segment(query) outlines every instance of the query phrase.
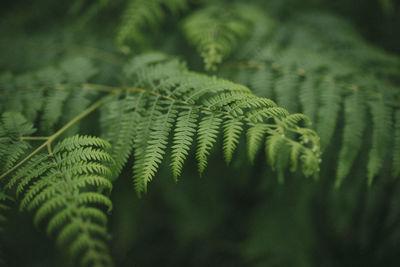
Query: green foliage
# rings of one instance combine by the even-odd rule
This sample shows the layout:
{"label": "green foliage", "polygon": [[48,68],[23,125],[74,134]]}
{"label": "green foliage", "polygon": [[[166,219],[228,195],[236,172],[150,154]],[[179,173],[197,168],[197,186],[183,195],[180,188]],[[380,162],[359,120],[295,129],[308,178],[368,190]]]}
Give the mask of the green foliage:
{"label": "green foliage", "polygon": [[[147,191],[147,185],[157,173],[167,151],[171,149],[171,168],[176,181],[182,172],[183,165],[195,140],[199,174],[205,171],[211,150],[215,145],[219,135],[223,133],[223,150],[226,161],[230,163],[243,131],[249,138],[249,151],[254,150],[252,131],[257,128],[258,147],[265,136],[272,136],[276,143],[265,142],[270,165],[275,167],[274,158],[279,157],[280,146],[285,146],[289,154],[292,150],[291,164],[294,172],[300,160],[304,175],[309,176],[317,172],[319,167],[319,137],[312,130],[301,127],[300,120],[306,117],[297,114],[291,115],[284,109],[276,106],[273,101],[253,95],[249,88],[226,80],[190,71],[181,60],[158,53],[149,53],[134,58],[124,67],[125,87],[85,83],[96,72],[90,63],[78,62],[86,66],[87,74],[73,72],[76,61],[67,61],[58,69],[46,69],[34,74],[27,88],[17,89],[22,94],[39,89],[38,97],[42,99],[32,122],[38,121],[40,132],[50,136],[26,136],[35,132],[32,126],[20,113],[5,112],[3,116],[2,135],[3,153],[7,153],[12,145],[19,149],[12,150],[16,155],[2,159],[3,172],[2,179],[12,176],[8,183],[8,188],[16,187],[16,192],[20,199],[21,210],[36,211],[34,221],[37,226],[47,221],[47,234],[56,236],[59,246],[67,246],[72,257],[80,259],[82,265],[109,264],[110,258],[104,242],[107,238],[106,217],[96,207],[100,205],[111,209],[111,201],[102,193],[111,190],[111,182],[117,179],[133,150],[133,181],[138,196]],[[65,139],[51,149],[52,142],[61,135],[71,135],[73,127],[78,130],[77,123],[99,107],[100,134],[111,144],[94,137],[76,136]],[[27,140],[45,141],[27,156],[25,151],[29,148]],[[5,101],[8,96],[6,88],[1,100]],[[39,153],[44,148],[48,148],[48,154]],[[286,163],[277,169],[283,172]],[[255,152],[249,157],[254,162]],[[62,128],[54,132],[55,125]],[[17,162],[25,153],[26,157]],[[15,109],[21,112],[25,109]]]}
{"label": "green foliage", "polygon": [[[225,64],[226,70],[222,69],[221,74],[234,80],[239,79],[250,87],[258,96],[268,96],[277,101],[278,104],[292,112],[302,112],[312,121],[313,127],[320,136],[322,151],[328,151],[330,145],[338,140],[340,146],[339,155],[329,159],[322,167],[326,169],[334,163],[336,176],[336,187],[340,186],[353,168],[357,159],[362,157],[363,167],[368,173],[366,179],[370,185],[374,177],[383,173],[390,145],[395,138],[389,134],[393,123],[392,113],[398,109],[399,93],[391,72],[399,69],[398,60],[366,44],[348,24],[332,16],[315,13],[296,17],[279,27],[276,34],[259,39],[259,48],[245,57],[239,54]],[[396,165],[397,155],[389,159],[392,165]],[[366,138],[365,131],[372,132],[371,141]],[[359,153],[367,150],[368,159]],[[255,155],[254,148],[250,154]],[[338,63],[337,58],[343,59]]]}
{"label": "green foliage", "polygon": [[30,147],[30,143],[22,139],[21,137],[30,135],[36,131],[33,127],[33,125],[26,120],[20,113],[12,112],[6,112],[2,114],[0,125],[0,168],[1,172],[4,172],[11,168]]}
{"label": "green foliage", "polygon": [[[343,255],[337,237],[349,235],[350,245],[343,250],[355,252],[353,245],[367,254],[386,255],[376,248],[390,236],[400,220],[389,216],[396,208],[395,181],[385,177],[399,178],[400,171],[399,59],[370,45],[343,19],[320,12],[282,12],[291,1],[274,1],[100,0],[96,1],[74,0],[66,13],[49,0],[37,5],[46,10],[30,16],[32,5],[16,3],[18,16],[7,15],[0,28],[8,31],[0,37],[1,58],[0,92],[0,223],[4,223],[15,195],[21,211],[33,213],[34,225],[47,233],[77,266],[143,265],[189,265],[196,260],[198,265],[222,265],[206,259],[217,258],[214,254],[231,255],[229,266],[309,266],[315,261],[304,256],[304,251],[325,242],[331,255]],[[176,236],[160,236],[190,249],[201,246],[214,251],[208,255],[187,253],[183,260],[177,259],[172,263],[146,256],[150,263],[128,262],[124,257],[129,254],[142,253],[149,238],[148,225],[157,225],[151,237],[170,227]],[[200,176],[219,176],[207,187],[194,179],[182,179],[174,191],[164,179],[158,179],[148,197],[137,202],[153,201],[141,208],[127,206],[126,202],[135,202],[123,179],[127,174],[132,177],[134,190],[139,197],[150,191],[149,184],[158,176],[172,176],[175,182],[194,171],[196,163]],[[288,228],[307,230],[319,236],[305,246],[285,243],[293,233]],[[215,234],[222,235],[227,232],[239,234],[233,243],[211,245],[204,240]],[[107,229],[108,213],[123,201],[113,220],[119,229]],[[370,186],[372,198],[380,199],[382,203],[365,203],[365,183]],[[194,203],[199,200],[211,203],[213,210],[199,211]],[[385,218],[369,227],[360,224],[381,216]],[[151,224],[137,213],[138,208],[150,214]],[[161,203],[168,209],[167,215],[154,212]],[[112,232],[121,235],[112,241],[112,251],[107,247]],[[388,1],[380,1],[385,10],[396,8]],[[319,178],[318,182],[292,178],[299,176]],[[287,218],[301,221],[301,226],[291,226]],[[223,158],[228,166],[222,172],[219,163]],[[134,238],[135,248],[122,244]],[[214,161],[209,159],[213,152],[221,156]],[[284,259],[274,259],[279,252],[284,251]],[[359,231],[354,238],[348,233],[355,229]],[[351,265],[367,266],[368,260]],[[180,258],[171,245],[172,257]],[[365,237],[362,231],[369,230],[371,236]],[[28,40],[24,35],[28,32],[34,36]],[[273,210],[283,218],[271,216]],[[276,228],[280,234],[268,235]],[[373,212],[362,217],[367,208]],[[208,225],[205,219],[216,220]],[[110,190],[117,185],[121,191]],[[151,249],[151,255],[159,252]]]}
{"label": "green foliage", "polygon": [[130,47],[125,44],[143,44],[148,37],[145,31],[156,29],[164,20],[166,15],[176,15],[187,8],[187,0],[129,0],[122,16],[122,21],[120,25],[116,39],[118,44],[123,51],[130,51]]}
{"label": "green foliage", "polygon": [[390,141],[391,123],[391,109],[381,100],[371,104],[371,109],[373,125],[374,125],[372,136],[372,148],[369,154],[368,165],[368,183],[371,184],[374,178],[382,167],[385,159],[388,148],[388,141]]}
{"label": "green foliage", "polygon": [[[210,5],[191,14],[184,22],[183,27],[184,33],[189,42],[196,46],[203,59],[206,70],[216,70],[217,66],[236,48],[240,40],[248,36],[257,23],[264,19],[263,14],[256,8],[248,5],[235,3],[230,5]],[[263,26],[269,31],[272,26],[266,23]]]}
{"label": "green foliage", "polygon": [[65,139],[56,145],[53,151],[49,150],[49,154],[37,154],[14,174],[7,186],[12,189],[16,185],[18,195],[22,196],[20,200],[20,210],[35,211],[34,221],[35,225],[46,224],[46,231],[49,236],[55,235],[57,244],[67,248],[68,253],[74,258],[80,258],[81,266],[110,266],[111,262],[106,242],[109,237],[106,229],[107,217],[100,207],[104,207],[110,212],[112,208],[112,203],[106,194],[110,193],[112,185],[109,179],[111,172],[108,166],[112,163],[112,158],[104,149],[111,146],[105,141],[98,138],[86,136],[74,136]]}
{"label": "green foliage", "polygon": [[[117,111],[123,109],[130,96],[135,104],[126,113],[135,126],[131,123],[110,130],[117,130],[120,140],[128,140],[124,144],[123,151],[111,152],[116,155],[117,166],[122,166],[132,149],[129,145],[133,135],[134,163],[133,168],[135,188],[139,195],[147,190],[147,185],[155,175],[163,158],[169,142],[169,137],[173,131],[171,167],[176,180],[181,173],[184,162],[197,133],[197,146],[196,154],[200,175],[206,167],[210,150],[216,142],[218,134],[223,130],[224,134],[224,143],[223,147],[226,159],[229,162],[236,147],[243,123],[264,125],[263,131],[258,134],[262,136],[276,133],[282,143],[297,144],[301,147],[297,158],[293,158],[292,164],[297,164],[297,160],[303,158],[304,169],[315,170],[304,174],[311,175],[318,167],[319,150],[308,153],[314,147],[318,147],[318,137],[311,131],[303,131],[296,122],[287,123],[288,114],[286,110],[276,107],[275,103],[270,100],[254,96],[248,88],[228,81],[188,71],[184,65],[175,59],[168,59],[157,54],[144,54],[130,62],[125,68],[125,72],[128,77],[136,86],[127,88],[130,93],[119,101],[119,109],[114,109],[115,116],[108,112],[103,122],[106,125],[114,125],[115,121],[124,120],[124,114]],[[298,141],[286,137],[285,133],[295,133],[299,135],[298,140],[307,138],[311,143],[303,145]],[[109,104],[105,103],[105,107],[110,110]],[[110,142],[115,137],[110,135]],[[277,157],[273,153],[269,157]],[[114,106],[114,101],[109,103]]]}

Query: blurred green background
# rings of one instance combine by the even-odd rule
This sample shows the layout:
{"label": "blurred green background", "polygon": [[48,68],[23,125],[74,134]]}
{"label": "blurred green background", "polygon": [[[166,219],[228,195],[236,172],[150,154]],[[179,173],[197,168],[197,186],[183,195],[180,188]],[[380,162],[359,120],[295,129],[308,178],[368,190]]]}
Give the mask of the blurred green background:
{"label": "blurred green background", "polygon": [[[227,167],[219,150],[215,150],[202,179],[198,176],[196,163],[193,154],[185,168],[180,181],[175,184],[165,162],[159,173],[150,186],[149,192],[141,200],[136,197],[131,181],[131,166],[127,166],[123,173],[114,186],[112,197],[114,204],[110,227],[113,237],[111,244],[116,266],[269,266],[273,267],[340,266],[362,267],[375,266],[400,266],[400,187],[398,181],[382,177],[369,189],[366,185],[364,170],[355,170],[340,189],[334,189],[334,172],[328,161],[338,155],[333,142],[324,156],[325,166],[318,181],[286,173],[285,183],[278,183],[276,175],[266,167],[264,156],[260,156],[252,166],[247,160],[244,146],[239,147],[235,160]],[[20,73],[53,63],[69,54],[78,53],[106,56],[110,53],[117,59],[126,57],[115,49],[114,34],[124,5],[122,0],[113,1],[111,5],[87,22],[83,22],[86,10],[97,1],[40,0],[34,1],[15,0],[2,3],[0,14],[0,70]],[[367,41],[393,54],[400,55],[400,2],[395,0],[271,0],[267,1],[256,1],[282,22],[309,10],[326,11],[342,17],[351,22]],[[32,226],[30,215],[22,215],[16,211],[10,215],[6,231],[1,237],[6,259],[12,266],[61,266],[55,264],[69,263],[53,245],[52,240],[43,238],[43,233]],[[154,36],[154,43],[163,42],[165,51],[178,50],[173,34],[178,18],[172,16],[163,26],[166,30]],[[108,81],[119,77],[107,77],[107,69],[116,66],[104,64],[101,79]],[[96,133],[96,125],[91,125],[87,119],[87,133]],[[192,1],[193,9],[208,1]],[[190,56],[194,51],[184,47],[183,54]],[[188,62],[196,69],[196,59]],[[96,47],[100,52],[85,47]]]}

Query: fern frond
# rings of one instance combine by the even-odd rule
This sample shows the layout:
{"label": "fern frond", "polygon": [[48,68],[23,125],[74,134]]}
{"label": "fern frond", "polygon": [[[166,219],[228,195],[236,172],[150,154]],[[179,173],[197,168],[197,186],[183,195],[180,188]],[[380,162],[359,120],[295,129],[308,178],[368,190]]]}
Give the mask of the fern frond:
{"label": "fern frond", "polygon": [[69,98],[70,92],[63,90],[54,90],[49,93],[46,99],[44,105],[44,112],[42,118],[41,126],[41,130],[46,133],[50,133],[54,131],[54,127],[56,123],[61,117],[63,112],[62,108],[65,102]]}
{"label": "fern frond", "polygon": [[346,98],[344,104],[344,118],[345,124],[343,132],[343,137],[341,149],[339,155],[338,163],[335,186],[338,187],[340,186],[343,180],[348,174],[352,166],[355,159],[361,148],[362,143],[362,139],[365,127],[366,115],[366,105],[365,101],[364,96],[361,92],[357,91],[354,94]]}
{"label": "fern frond", "polygon": [[308,75],[303,79],[305,79],[302,83],[300,87],[299,98],[301,104],[302,110],[303,113],[309,118],[311,122],[315,124],[317,122],[319,103],[320,96],[319,95],[318,88],[317,84],[318,80],[317,78],[313,76]]}
{"label": "fern frond", "polygon": [[247,132],[247,146],[248,156],[251,162],[253,163],[256,155],[259,150],[261,146],[262,140],[264,137],[267,130],[266,126],[262,124],[249,124],[250,127]]}
{"label": "fern frond", "polygon": [[98,70],[92,62],[86,58],[82,57],[74,57],[63,61],[60,65],[59,68],[63,76],[65,81],[72,84],[78,84],[86,82],[91,78],[98,73]]}
{"label": "fern frond", "polygon": [[135,185],[138,193],[147,192],[147,183],[151,181],[152,177],[156,174],[159,164],[162,162],[168,142],[168,137],[175,119],[176,113],[176,109],[173,102],[169,102],[165,113],[158,113],[154,116],[154,120],[151,126],[147,129],[150,129],[149,135],[146,143],[144,147],[140,148],[144,153],[139,159],[141,167],[140,172],[136,174],[135,181]]}
{"label": "fern frond", "polygon": [[110,171],[108,165],[112,165],[112,157],[103,149],[110,146],[107,141],[95,137],[85,136],[74,136],[65,139],[57,144],[51,155],[39,154],[34,157],[23,167],[17,171],[8,186],[17,184],[19,193],[22,197],[20,206],[22,210],[35,211],[34,222],[36,226],[47,220],[47,234],[57,233],[57,244],[68,247],[69,254],[73,257],[80,260],[82,266],[111,266],[111,259],[105,242],[109,237],[106,226],[106,217],[100,207],[106,207],[109,213],[113,205],[108,197],[101,192],[105,190],[110,191],[112,187],[109,177]]}
{"label": "fern frond", "polygon": [[[298,114],[291,115],[283,108],[277,107],[275,103],[269,99],[257,97],[245,86],[222,79],[192,72],[186,69],[185,65],[174,59],[150,55],[142,55],[130,62],[125,68],[129,81],[135,82],[135,87],[126,89],[137,95],[141,94],[144,105],[143,112],[140,112],[140,118],[135,127],[134,154],[133,172],[135,188],[139,195],[146,191],[147,185],[156,173],[169,143],[168,138],[172,131],[172,125],[176,124],[172,144],[172,159],[171,166],[175,180],[180,175],[183,165],[196,134],[197,143],[196,156],[201,174],[206,167],[211,149],[215,144],[222,127],[223,131],[223,147],[225,159],[229,162],[235,149],[241,134],[247,130],[249,158],[253,161],[256,153],[266,135],[273,134],[283,135],[285,143],[290,147],[292,142],[299,145],[302,149],[298,149],[297,159],[309,165],[304,168],[308,174],[318,168],[319,150],[319,141],[316,135],[299,126],[301,120],[308,120],[305,116]],[[308,139],[310,143],[306,144],[299,140]],[[195,124],[199,115],[200,119],[199,127]],[[307,159],[302,161],[301,156]],[[128,112],[132,115],[136,112]],[[316,157],[309,160],[308,157]],[[284,164],[280,161],[282,168]]]}
{"label": "fern frond", "polygon": [[146,30],[154,30],[164,19],[168,9],[169,13],[175,14],[186,9],[187,7],[187,0],[130,0],[127,5],[122,16],[122,20],[117,35],[117,44],[125,51],[130,51],[129,47],[125,45],[130,43],[137,44],[141,44],[145,42],[147,37],[146,34]]}
{"label": "fern frond", "polygon": [[6,112],[2,114],[0,125],[0,172],[4,172],[12,167],[17,161],[31,146],[27,141],[21,139],[21,137],[30,135],[36,131],[32,124],[27,121],[20,113],[12,112]]}
{"label": "fern frond", "polygon": [[186,111],[182,111],[178,116],[174,133],[171,158],[171,166],[175,181],[177,181],[177,179],[180,175],[182,171],[183,164],[185,160],[188,155],[190,148],[193,142],[193,136],[195,135],[197,127],[198,111],[192,108]]}
{"label": "fern frond", "polygon": [[324,82],[320,84],[321,92],[321,106],[318,113],[318,123],[316,127],[321,139],[321,147],[323,151],[329,143],[335,130],[336,125],[341,102],[341,96],[339,90],[340,88],[332,82]]}
{"label": "fern frond", "polygon": [[210,6],[192,13],[184,22],[183,27],[184,33],[189,42],[195,46],[203,58],[206,70],[216,70],[218,64],[220,64],[225,57],[228,56],[237,45],[239,41],[249,34],[256,21],[262,14],[256,8],[246,5],[235,4],[226,6]]}
{"label": "fern frond", "polygon": [[283,139],[284,136],[278,134],[275,134],[268,136],[265,145],[267,158],[269,162],[273,169],[275,169],[276,158],[278,154],[278,153],[281,149],[286,143],[284,137]]}
{"label": "fern frond", "polygon": [[264,97],[272,99],[274,95],[274,90],[273,90],[275,85],[274,72],[271,68],[258,68],[250,77],[250,83],[249,85],[252,90],[254,94],[260,97]]}
{"label": "fern frond", "polygon": [[290,112],[298,112],[298,100],[299,90],[300,78],[298,74],[292,71],[289,71],[282,74],[278,79],[275,84],[275,92],[278,105],[279,105],[286,109]]}
{"label": "fern frond", "polygon": [[368,185],[372,185],[373,179],[379,172],[382,167],[385,160],[390,138],[390,134],[392,125],[391,114],[391,108],[387,105],[385,103],[383,99],[374,102],[370,102],[370,107],[372,118],[373,127],[372,134],[372,148],[369,153],[367,169],[368,173]]}
{"label": "fern frond", "polygon": [[210,152],[211,147],[213,146],[217,139],[218,130],[222,120],[219,115],[206,112],[199,124],[198,132],[197,137],[198,135],[198,148],[196,153],[196,157],[198,161],[199,174],[202,174],[208,162],[207,158]]}
{"label": "fern frond", "polygon": [[[301,120],[307,120],[305,116],[297,114],[290,115],[287,110],[277,106],[273,101],[253,95],[247,87],[225,80],[189,71],[184,65],[175,59],[143,55],[130,62],[125,68],[129,81],[135,83],[135,87],[127,88],[137,98],[140,94],[143,105],[143,111],[139,112],[140,116],[134,127],[135,135],[133,144],[134,154],[133,174],[135,187],[139,195],[147,190],[147,185],[155,175],[169,145],[168,137],[172,131],[172,126],[176,125],[172,141],[172,159],[171,166],[175,180],[179,176],[193,140],[197,139],[196,157],[198,161],[200,175],[205,170],[211,149],[215,144],[222,127],[224,136],[223,147],[225,158],[229,162],[242,132],[247,127],[249,155],[252,161],[262,141],[266,135],[273,134],[283,135],[285,141],[289,147],[292,142],[299,145],[303,149],[298,149],[298,160],[309,165],[302,167],[309,174],[318,168],[319,150],[319,140],[313,131],[307,131],[299,126]],[[135,111],[128,111],[129,116],[134,116]],[[200,119],[199,127],[195,126],[199,115]],[[309,138],[309,143],[301,141]],[[307,159],[314,156],[316,159]],[[301,157],[307,158],[302,161]]]}
{"label": "fern frond", "polygon": [[117,178],[128,159],[132,151],[133,143],[136,132],[136,125],[140,119],[142,113],[146,102],[142,94],[136,95],[127,94],[124,99],[118,99],[114,98],[105,104],[101,111],[101,127],[102,137],[111,143],[111,154],[115,162],[113,170],[113,179]]}
{"label": "fern frond", "polygon": [[[96,96],[97,92],[83,87],[82,83],[86,82],[96,74],[98,70],[91,61],[85,58],[75,57],[63,61],[56,67],[49,67],[41,69],[28,75],[10,76],[9,75],[0,77],[0,84],[2,79],[9,81],[0,88],[0,110],[2,110],[17,111],[21,113],[31,122],[35,122],[39,114],[41,114],[39,129],[44,133],[48,134],[53,133],[55,127],[60,123],[66,123],[73,117],[83,111],[87,105],[92,101],[91,97]],[[71,128],[67,134],[74,134],[77,130],[77,125]]]}
{"label": "fern frond", "polygon": [[241,119],[242,118],[235,118],[229,115],[225,117],[225,121],[223,125],[224,130],[224,134],[223,149],[226,162],[229,164],[231,161],[234,150],[235,152],[236,147],[239,142],[240,135],[243,130],[243,123]]}

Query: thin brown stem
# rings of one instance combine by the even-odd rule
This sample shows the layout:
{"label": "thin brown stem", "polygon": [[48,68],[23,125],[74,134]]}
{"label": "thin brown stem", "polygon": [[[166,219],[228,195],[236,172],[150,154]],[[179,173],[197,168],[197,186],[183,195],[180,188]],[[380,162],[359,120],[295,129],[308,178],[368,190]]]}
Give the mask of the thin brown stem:
{"label": "thin brown stem", "polygon": [[[0,180],[8,175],[17,169],[30,159],[44,148],[47,147],[49,150],[49,145],[58,137],[68,129],[76,123],[104,104],[104,98],[103,98],[96,102],[84,111],[75,117],[64,126],[55,133],[49,137],[48,136],[47,140],[38,147],[32,152],[13,167],[4,173],[0,176]],[[51,146],[50,148],[50,153],[51,151]]]}

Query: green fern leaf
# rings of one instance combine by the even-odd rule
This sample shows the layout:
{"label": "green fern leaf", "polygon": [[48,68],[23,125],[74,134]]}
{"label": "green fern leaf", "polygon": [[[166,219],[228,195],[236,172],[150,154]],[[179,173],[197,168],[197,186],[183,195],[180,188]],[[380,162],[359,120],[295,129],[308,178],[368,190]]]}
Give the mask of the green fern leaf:
{"label": "green fern leaf", "polygon": [[274,170],[276,166],[276,159],[280,150],[282,149],[282,146],[284,146],[286,142],[285,141],[284,136],[278,134],[274,134],[267,137],[266,142],[266,146],[265,146],[267,158],[269,163]]}
{"label": "green fern leaf", "polygon": [[220,64],[225,57],[230,54],[237,45],[239,41],[249,34],[255,21],[255,18],[260,16],[259,11],[255,8],[249,7],[246,5],[235,4],[229,7],[223,6],[210,6],[193,13],[185,20],[183,25],[184,33],[189,42],[195,45],[204,60],[205,70],[216,70],[217,65]]}
{"label": "green fern leaf", "polygon": [[223,148],[225,159],[228,164],[231,162],[233,153],[235,151],[236,147],[239,142],[240,135],[243,130],[243,125],[242,118],[235,118],[231,116],[225,116],[225,121],[223,125],[224,131],[224,135]]}
{"label": "green fern leaf", "polygon": [[368,185],[371,185],[374,177],[378,174],[383,165],[386,155],[388,148],[388,140],[390,140],[391,124],[391,108],[385,104],[384,100],[382,99],[375,102],[370,102],[370,108],[372,116],[373,127],[372,136],[372,148],[369,154],[367,169],[368,173]]}
{"label": "green fern leaf", "polygon": [[336,125],[341,102],[339,87],[331,81],[326,81],[320,84],[321,92],[321,106],[318,114],[318,118],[317,131],[320,136],[321,140],[321,147],[323,151],[326,148],[330,141],[335,130]]}
{"label": "green fern leaf", "polygon": [[140,115],[143,111],[145,103],[143,94],[135,95],[128,94],[121,100],[115,99],[108,101],[101,111],[101,125],[102,137],[111,143],[111,154],[115,162],[113,170],[113,179],[117,178],[128,159],[132,151],[134,138],[135,138],[136,130],[135,126],[140,119]]}
{"label": "green fern leaf", "polygon": [[275,93],[277,97],[277,104],[286,109],[290,112],[298,112],[298,96],[299,92],[300,78],[298,74],[292,71],[289,71],[282,74],[280,78],[276,81],[275,86]]}
{"label": "green fern leaf", "polygon": [[304,80],[300,87],[299,99],[302,107],[302,112],[309,118],[311,122],[316,123],[317,121],[318,113],[319,99],[319,95],[317,83],[317,78],[311,75],[307,75]]}
{"label": "green fern leaf", "polygon": [[250,161],[252,163],[254,162],[256,155],[259,150],[261,146],[262,141],[265,135],[267,128],[265,125],[261,124],[250,124],[250,127],[247,132],[247,150]]}
{"label": "green fern leaf", "polygon": [[344,103],[345,115],[345,124],[343,134],[343,139],[341,148],[339,156],[336,179],[335,186],[338,187],[340,186],[343,180],[348,174],[352,166],[355,159],[361,148],[362,142],[363,133],[365,128],[366,114],[366,109],[364,96],[361,92],[357,91],[351,96],[346,98]]}
{"label": "green fern leaf", "polygon": [[111,266],[111,259],[105,242],[109,237],[106,226],[106,217],[100,207],[106,207],[109,213],[113,205],[108,197],[101,192],[105,190],[111,191],[112,185],[107,174],[111,173],[106,165],[112,165],[112,157],[102,149],[110,146],[107,142],[98,138],[87,136],[74,136],[65,139],[56,145],[52,154],[48,155],[36,155],[22,168],[17,171],[8,186],[18,185],[19,194],[23,194],[20,206],[22,210],[35,211],[34,222],[37,226],[47,220],[47,233],[51,235],[57,233],[57,244],[68,247],[69,254],[75,258],[79,258],[82,265]]}
{"label": "green fern leaf", "polygon": [[146,29],[154,30],[164,19],[166,11],[167,10],[171,13],[175,14],[187,8],[187,1],[185,0],[130,0],[122,16],[122,21],[117,36],[117,44],[121,47],[123,51],[130,51],[129,47],[126,46],[127,43],[142,44],[146,41]]}
{"label": "green fern leaf", "polygon": [[46,98],[44,105],[44,112],[42,116],[41,130],[46,133],[50,133],[54,131],[54,126],[62,116],[63,108],[65,102],[68,98],[70,96],[70,92],[66,90],[52,90]]}
{"label": "green fern leaf", "polygon": [[178,116],[178,117],[174,133],[174,139],[172,149],[171,162],[171,166],[175,181],[177,181],[177,179],[180,175],[182,171],[183,164],[188,155],[191,146],[193,142],[193,137],[196,132],[198,115],[198,111],[192,108],[187,111],[182,111]]}
{"label": "green fern leaf", "polygon": [[206,112],[204,117],[200,120],[198,131],[198,145],[196,155],[198,162],[198,166],[200,175],[202,174],[208,162],[207,158],[213,145],[217,141],[217,136],[220,124],[221,124],[222,120],[219,115],[211,113]]}
{"label": "green fern leaf", "polygon": [[[305,116],[298,114],[290,115],[287,110],[277,106],[272,100],[258,97],[252,94],[249,88],[229,81],[191,72],[181,63],[175,59],[167,59],[156,55],[149,56],[143,55],[131,61],[125,69],[130,81],[135,81],[135,88],[127,88],[143,96],[144,107],[139,119],[135,126],[134,159],[133,172],[135,188],[139,195],[146,190],[148,182],[154,177],[163,158],[168,145],[168,137],[172,129],[172,125],[176,123],[175,131],[172,143],[172,159],[171,166],[175,180],[181,174],[183,163],[187,156],[197,128],[197,148],[196,155],[199,165],[199,172],[203,172],[207,164],[209,154],[216,141],[221,127],[224,133],[223,147],[225,158],[229,161],[238,142],[244,123],[249,123],[248,138],[250,160],[254,160],[255,155],[265,135],[274,134],[286,135],[286,139],[302,147],[297,155],[308,166],[303,166],[303,170],[309,174],[318,168],[319,150],[319,143],[313,130],[307,131],[299,126],[301,120],[308,121]],[[168,119],[169,109],[174,105],[174,114]],[[199,127],[196,126],[198,112],[201,116]],[[310,139],[306,146],[302,143],[306,138]],[[279,166],[285,166],[281,161]]]}
{"label": "green fern leaf", "polygon": [[275,85],[274,72],[272,68],[260,68],[255,71],[251,76],[250,79],[250,87],[254,93],[256,95],[260,97],[273,98],[274,94],[274,90],[273,90]]}
{"label": "green fern leaf", "polygon": [[26,151],[31,147],[27,141],[21,139],[21,137],[30,135],[37,130],[33,128],[33,125],[26,120],[24,116],[19,113],[11,112],[6,112],[2,114],[0,125],[0,171],[4,172],[11,168]]}
{"label": "green fern leaf", "polygon": [[135,177],[135,184],[139,190],[139,195],[142,191],[147,192],[147,183],[151,181],[152,177],[154,176],[158,169],[159,164],[162,162],[168,142],[168,137],[172,127],[176,114],[176,110],[172,101],[167,108],[167,111],[164,113],[158,114],[154,119],[146,146],[143,150],[144,150],[143,159],[137,159],[141,160],[142,168],[140,173]]}

